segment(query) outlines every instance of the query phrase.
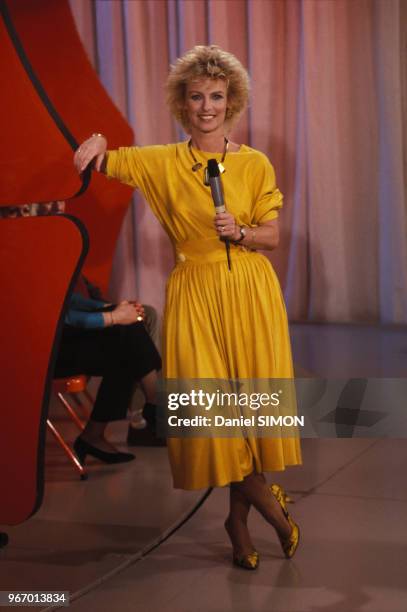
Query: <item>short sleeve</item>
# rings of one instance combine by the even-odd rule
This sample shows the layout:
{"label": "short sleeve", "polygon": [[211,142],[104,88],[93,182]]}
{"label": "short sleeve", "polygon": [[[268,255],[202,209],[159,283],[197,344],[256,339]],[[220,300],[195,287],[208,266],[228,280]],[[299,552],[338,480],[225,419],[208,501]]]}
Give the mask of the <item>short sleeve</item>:
{"label": "short sleeve", "polygon": [[167,185],[168,167],[174,167],[175,145],[149,145],[145,146],[122,147],[117,150],[108,151],[106,161],[106,174],[108,178],[114,178],[127,185],[139,189],[156,214],[162,203],[168,201]]}
{"label": "short sleeve", "polygon": [[106,176],[109,178],[115,178],[124,183],[134,188],[139,187],[141,181],[140,170],[140,165],[138,162],[138,147],[121,147],[116,150],[110,150],[106,152]]}
{"label": "short sleeve", "polygon": [[254,194],[252,216],[252,223],[257,225],[274,219],[278,217],[278,211],[282,206],[283,196],[277,187],[274,169],[266,156],[261,153],[256,163],[255,171],[253,174],[253,179],[254,183],[253,188]]}

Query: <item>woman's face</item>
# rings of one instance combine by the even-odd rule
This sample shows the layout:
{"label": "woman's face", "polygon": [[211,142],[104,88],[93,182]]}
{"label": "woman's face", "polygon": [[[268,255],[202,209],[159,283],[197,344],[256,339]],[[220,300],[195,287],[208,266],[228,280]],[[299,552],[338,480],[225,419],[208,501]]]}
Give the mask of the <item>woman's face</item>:
{"label": "woman's face", "polygon": [[227,107],[227,87],[226,82],[222,79],[216,79],[204,78],[199,80],[189,82],[187,86],[185,106],[184,109],[189,120],[190,125],[191,135],[195,132],[208,133],[213,133],[218,131],[223,133],[223,129]]}

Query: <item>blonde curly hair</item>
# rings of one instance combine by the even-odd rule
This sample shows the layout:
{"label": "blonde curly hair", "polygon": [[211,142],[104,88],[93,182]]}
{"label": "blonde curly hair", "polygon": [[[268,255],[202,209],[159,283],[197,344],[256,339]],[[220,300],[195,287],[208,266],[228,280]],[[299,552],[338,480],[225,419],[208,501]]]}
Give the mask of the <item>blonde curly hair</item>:
{"label": "blonde curly hair", "polygon": [[215,45],[207,46],[197,45],[181,57],[171,66],[166,85],[167,103],[173,116],[180,122],[185,130],[189,133],[190,127],[189,120],[184,108],[186,95],[187,84],[203,78],[220,79],[225,80],[227,85],[227,107],[225,123],[229,130],[247,106],[250,85],[248,73],[237,58],[232,54]]}

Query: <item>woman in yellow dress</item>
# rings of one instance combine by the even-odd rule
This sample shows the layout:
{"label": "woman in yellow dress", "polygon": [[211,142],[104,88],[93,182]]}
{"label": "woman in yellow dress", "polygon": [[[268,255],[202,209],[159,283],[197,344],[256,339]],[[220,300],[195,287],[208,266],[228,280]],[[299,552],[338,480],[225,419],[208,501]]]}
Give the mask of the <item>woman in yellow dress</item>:
{"label": "woman in yellow dress", "polygon": [[[227,134],[247,104],[249,88],[248,73],[235,57],[216,46],[197,46],[180,58],[171,69],[167,84],[167,96],[170,109],[190,135],[189,141],[166,145],[121,148],[108,152],[106,140],[101,134],[95,134],[83,143],[75,154],[74,164],[81,173],[92,160],[96,169],[127,184],[140,189],[174,245],[176,265],[168,280],[164,321],[163,372],[166,379],[250,379],[293,378],[293,371],[286,313],[280,286],[269,260],[254,249],[273,250],[278,244],[278,211],[282,205],[282,196],[276,186],[274,170],[265,155],[249,147],[228,141]],[[230,512],[224,524],[233,546],[233,562],[244,569],[256,569],[260,559],[251,540],[247,525],[248,514],[252,504],[276,530],[286,557],[291,558],[298,546],[299,528],[287,512],[284,493],[278,485],[268,486],[263,473],[302,463],[298,438],[258,438],[250,436],[215,438],[209,437],[171,438],[167,441],[175,488],[191,489],[230,485]],[[218,160],[227,211],[215,215],[211,191],[204,182],[204,172],[209,159]],[[225,244],[219,237],[230,239],[231,270],[225,254]]]}

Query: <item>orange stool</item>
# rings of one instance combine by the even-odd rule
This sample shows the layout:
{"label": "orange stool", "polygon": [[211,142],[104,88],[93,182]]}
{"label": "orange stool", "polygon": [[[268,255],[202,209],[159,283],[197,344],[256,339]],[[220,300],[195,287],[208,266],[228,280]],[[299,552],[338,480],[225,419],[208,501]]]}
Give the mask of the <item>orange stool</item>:
{"label": "orange stool", "polygon": [[[53,390],[59,400],[66,410],[68,414],[81,432],[84,428],[84,423],[79,417],[77,413],[64,394],[71,394],[81,411],[83,415],[86,419],[89,415],[84,404],[81,402],[78,394],[83,393],[89,402],[93,405],[93,399],[87,389],[88,376],[83,375],[71,376],[73,377],[54,379],[53,384]],[[87,479],[87,473],[85,469],[81,464],[75,454],[50,419],[47,419],[47,426],[73,465],[80,475],[81,480]]]}

